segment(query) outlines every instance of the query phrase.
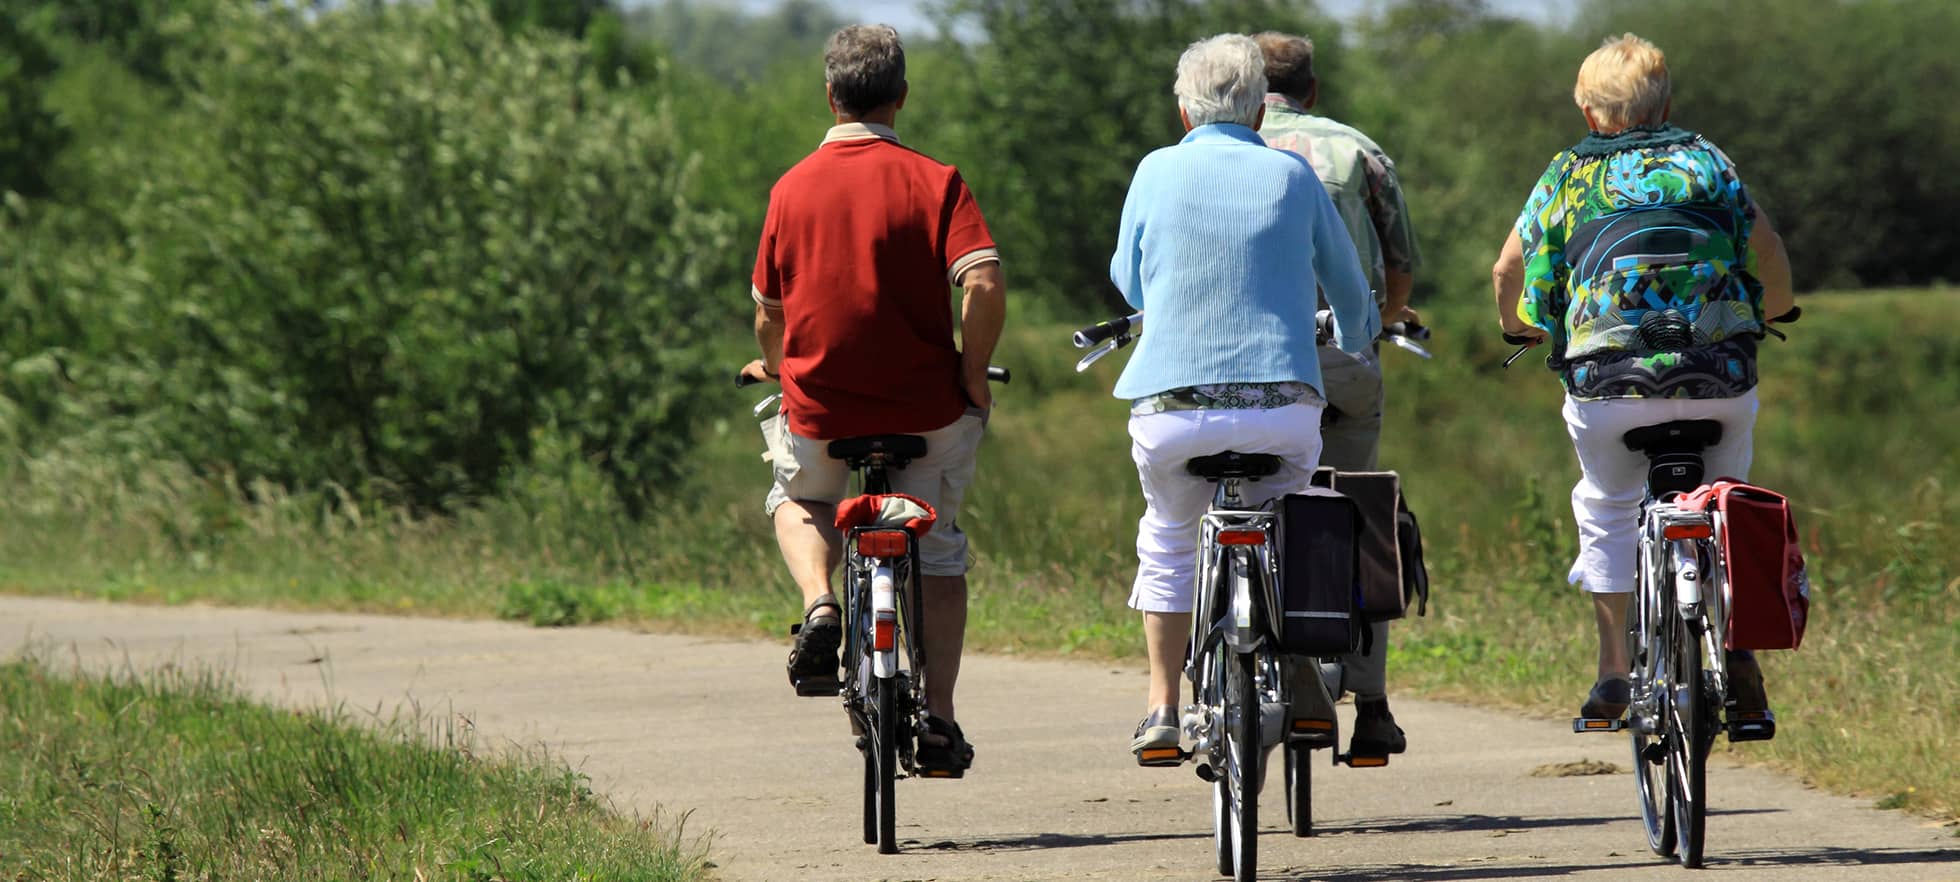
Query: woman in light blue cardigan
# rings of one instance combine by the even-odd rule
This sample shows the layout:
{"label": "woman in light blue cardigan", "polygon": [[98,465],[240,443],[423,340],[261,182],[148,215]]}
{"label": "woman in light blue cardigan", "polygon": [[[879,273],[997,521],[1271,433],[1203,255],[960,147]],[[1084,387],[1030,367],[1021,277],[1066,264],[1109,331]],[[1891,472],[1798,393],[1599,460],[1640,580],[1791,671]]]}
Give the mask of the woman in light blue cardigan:
{"label": "woman in light blue cardigan", "polygon": [[1361,352],[1379,333],[1379,317],[1351,240],[1324,189],[1305,159],[1267,147],[1257,133],[1266,85],[1263,56],[1251,38],[1222,34],[1192,45],[1179,60],[1175,90],[1187,135],[1177,144],[1154,151],[1140,163],[1125,202],[1110,276],[1129,304],[1148,313],[1140,341],[1114,392],[1133,403],[1129,427],[1146,508],[1137,533],[1139,567],[1129,604],[1144,613],[1151,672],[1146,714],[1131,744],[1132,752],[1178,744],[1178,684],[1194,601],[1199,522],[1213,495],[1210,484],[1185,472],[1188,459],[1227,451],[1278,455],[1286,464],[1279,474],[1248,486],[1249,504],[1305,488],[1318,461],[1321,399],[1315,326],[1317,289],[1334,311],[1337,345],[1349,352]]}

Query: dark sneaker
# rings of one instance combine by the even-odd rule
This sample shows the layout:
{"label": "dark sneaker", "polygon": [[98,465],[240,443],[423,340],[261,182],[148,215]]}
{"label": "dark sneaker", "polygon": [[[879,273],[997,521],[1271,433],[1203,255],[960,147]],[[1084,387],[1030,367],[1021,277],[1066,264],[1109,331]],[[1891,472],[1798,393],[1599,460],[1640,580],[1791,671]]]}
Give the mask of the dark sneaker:
{"label": "dark sneaker", "polygon": [[1406,749],[1406,735],[1396,723],[1385,698],[1379,700],[1357,701],[1355,727],[1350,743],[1349,753],[1354,756],[1377,757],[1403,753]]}
{"label": "dark sneaker", "polygon": [[1727,698],[1729,714],[1728,734],[1731,742],[1769,740],[1775,736],[1775,718],[1768,706],[1761,670],[1752,652],[1731,650],[1726,655],[1726,665],[1729,676],[1729,688]]}
{"label": "dark sneaker", "polygon": [[1175,706],[1165,705],[1156,707],[1138,725],[1130,747],[1140,766],[1173,766],[1181,764],[1183,759],[1179,738],[1180,734],[1178,715]]}
{"label": "dark sneaker", "polygon": [[[809,697],[836,696],[841,688],[839,650],[842,640],[841,621],[834,596],[826,593],[806,608],[804,621],[790,629],[796,643],[787,661],[788,676],[798,696]],[[828,610],[821,615],[818,610]]]}
{"label": "dark sneaker", "polygon": [[1630,680],[1625,677],[1604,677],[1595,683],[1580,711],[1580,717],[1587,719],[1617,720],[1624,715],[1630,702],[1631,690]]}

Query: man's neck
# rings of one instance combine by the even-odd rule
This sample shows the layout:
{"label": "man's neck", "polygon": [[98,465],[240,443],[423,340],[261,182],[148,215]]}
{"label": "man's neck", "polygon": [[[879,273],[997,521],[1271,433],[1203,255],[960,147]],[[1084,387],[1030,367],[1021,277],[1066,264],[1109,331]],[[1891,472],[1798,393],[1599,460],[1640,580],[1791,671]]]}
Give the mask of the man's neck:
{"label": "man's neck", "polygon": [[867,112],[861,115],[855,115],[839,112],[834,114],[835,124],[840,125],[855,123],[871,125],[879,125],[895,130],[896,108],[888,107]]}

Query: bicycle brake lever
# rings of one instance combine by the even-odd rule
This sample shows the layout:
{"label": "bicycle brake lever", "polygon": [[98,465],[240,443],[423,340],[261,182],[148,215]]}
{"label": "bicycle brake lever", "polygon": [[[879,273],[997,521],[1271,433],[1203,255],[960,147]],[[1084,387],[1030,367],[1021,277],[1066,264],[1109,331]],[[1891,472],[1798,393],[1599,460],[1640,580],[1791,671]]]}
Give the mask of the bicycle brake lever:
{"label": "bicycle brake lever", "polygon": [[1424,359],[1432,359],[1433,355],[1423,347],[1406,336],[1402,335],[1391,335],[1388,339],[1395,345]]}
{"label": "bicycle brake lever", "polygon": [[1126,343],[1132,338],[1126,335],[1122,335],[1103,342],[1077,362],[1075,369],[1078,373],[1087,371],[1088,367]]}
{"label": "bicycle brake lever", "polygon": [[781,393],[772,393],[759,402],[752,410],[752,414],[756,419],[761,419],[766,411],[770,408],[775,406],[781,397]]}

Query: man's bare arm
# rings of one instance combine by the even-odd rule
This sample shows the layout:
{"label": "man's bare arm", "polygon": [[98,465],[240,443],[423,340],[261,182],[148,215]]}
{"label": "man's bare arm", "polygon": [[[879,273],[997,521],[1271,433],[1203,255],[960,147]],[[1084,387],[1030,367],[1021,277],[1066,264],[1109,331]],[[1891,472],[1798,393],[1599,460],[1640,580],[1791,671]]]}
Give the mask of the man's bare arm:
{"label": "man's bare arm", "polygon": [[1384,276],[1386,284],[1385,302],[1382,308],[1382,320],[1384,327],[1388,324],[1417,316],[1408,306],[1412,294],[1414,278],[1413,273],[1391,269],[1384,269]]}
{"label": "man's bare arm", "polygon": [[1003,329],[1006,312],[1006,288],[1000,264],[996,259],[971,268],[962,275],[960,282],[964,290],[961,318],[962,358],[962,385],[969,399],[977,406],[988,407],[992,406],[992,394],[988,384],[986,371]]}
{"label": "man's bare arm", "polygon": [[783,355],[783,345],[785,325],[783,312],[780,306],[769,306],[758,302],[755,321],[755,336],[763,357],[746,365],[742,372],[759,381],[774,381],[779,377]]}

